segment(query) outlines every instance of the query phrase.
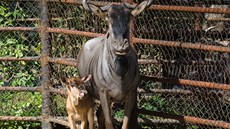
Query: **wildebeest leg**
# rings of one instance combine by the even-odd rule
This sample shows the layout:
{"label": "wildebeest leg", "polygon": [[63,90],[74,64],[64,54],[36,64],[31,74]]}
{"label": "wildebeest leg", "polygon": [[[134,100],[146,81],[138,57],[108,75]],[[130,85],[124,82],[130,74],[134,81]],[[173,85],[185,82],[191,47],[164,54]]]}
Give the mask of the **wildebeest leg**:
{"label": "wildebeest leg", "polygon": [[[136,116],[137,115],[133,112],[134,110],[134,108],[136,108],[137,99],[136,97],[137,93],[136,89],[132,91],[130,91],[125,100],[124,116],[122,128],[123,129],[131,129],[132,128],[130,126],[129,125],[130,121],[130,119],[134,119],[133,120],[137,119]],[[137,126],[133,126],[132,127],[133,128],[132,129],[137,128]],[[135,125],[135,123],[132,123],[132,125],[134,124]],[[129,128],[128,128],[129,126],[131,128]]]}
{"label": "wildebeest leg", "polygon": [[109,97],[107,91],[104,90],[99,93],[100,101],[103,111],[105,117],[106,129],[114,129],[112,121],[111,111],[110,106]]}

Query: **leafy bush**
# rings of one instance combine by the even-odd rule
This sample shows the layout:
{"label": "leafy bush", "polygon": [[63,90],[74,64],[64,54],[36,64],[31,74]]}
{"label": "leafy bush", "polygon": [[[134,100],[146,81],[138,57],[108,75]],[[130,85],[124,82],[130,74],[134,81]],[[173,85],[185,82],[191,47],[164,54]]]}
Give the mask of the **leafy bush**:
{"label": "leafy bush", "polygon": [[[9,92],[0,92],[0,116],[41,116],[41,111],[42,103],[41,94],[37,92],[32,93],[30,92],[19,92],[17,93],[13,92]],[[23,61],[11,62],[6,62],[2,61],[4,62],[0,62],[0,86],[29,86],[31,87],[38,86],[40,78],[39,75],[39,70],[40,64],[37,62],[27,62]],[[40,44],[38,39],[39,35],[33,32],[24,32],[26,33],[18,32],[1,32],[0,39],[0,57],[22,57],[29,56],[33,55],[34,56],[38,55],[40,48]],[[18,2],[15,2],[15,6],[12,5],[6,2],[0,2],[0,27],[9,27],[16,26],[15,18],[25,18],[28,16],[25,12],[24,8],[20,7]],[[8,122],[0,122],[0,128],[5,129],[5,128],[12,129],[31,129],[40,127],[40,123],[32,122],[6,121]]]}

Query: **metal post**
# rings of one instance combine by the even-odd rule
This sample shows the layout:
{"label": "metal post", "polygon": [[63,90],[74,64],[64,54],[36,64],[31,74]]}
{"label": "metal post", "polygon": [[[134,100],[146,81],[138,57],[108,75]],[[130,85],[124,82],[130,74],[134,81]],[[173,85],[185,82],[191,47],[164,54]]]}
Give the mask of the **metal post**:
{"label": "metal post", "polygon": [[41,22],[40,27],[41,45],[41,79],[42,97],[42,129],[52,129],[52,126],[50,122],[49,121],[49,116],[53,115],[52,114],[51,107],[51,95],[49,89],[51,85],[50,80],[50,68],[48,60],[49,55],[50,57],[51,51],[51,46],[49,38],[49,33],[46,32],[46,29],[49,25],[48,15],[47,0],[40,0],[41,4]]}
{"label": "metal post", "polygon": [[[202,28],[200,24],[201,18],[201,14],[199,13],[195,13],[195,18],[194,29],[198,31],[201,31],[202,29]],[[201,2],[195,1],[194,4],[195,7],[201,7]]]}

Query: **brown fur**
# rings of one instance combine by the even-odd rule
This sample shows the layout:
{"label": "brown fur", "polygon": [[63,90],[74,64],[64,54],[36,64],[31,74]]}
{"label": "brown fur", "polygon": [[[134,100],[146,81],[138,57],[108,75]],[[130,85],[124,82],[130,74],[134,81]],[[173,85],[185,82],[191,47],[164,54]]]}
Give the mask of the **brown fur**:
{"label": "brown fur", "polygon": [[77,126],[77,121],[81,120],[81,129],[87,129],[87,125],[89,125],[89,129],[93,129],[93,103],[94,105],[93,99],[88,93],[85,89],[84,85],[91,77],[91,75],[89,75],[89,76],[81,78],[77,77],[73,77],[68,79],[62,79],[64,83],[67,88],[68,98],[67,97],[66,107],[68,115],[68,118],[70,126],[71,129],[76,129],[80,128]]}

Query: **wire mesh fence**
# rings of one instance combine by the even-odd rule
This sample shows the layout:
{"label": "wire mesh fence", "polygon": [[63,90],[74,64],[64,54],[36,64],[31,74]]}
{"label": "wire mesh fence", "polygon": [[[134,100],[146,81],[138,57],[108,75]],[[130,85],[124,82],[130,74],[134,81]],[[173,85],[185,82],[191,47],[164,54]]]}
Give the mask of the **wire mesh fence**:
{"label": "wire mesh fence", "polygon": [[[187,128],[191,129],[204,128],[230,128],[230,24],[230,4],[228,0],[201,0],[197,1],[191,0],[155,0],[152,6],[133,19],[131,26],[132,34],[131,40],[137,52],[142,81],[138,89],[138,128],[150,129],[155,128]],[[77,54],[82,45],[89,39],[105,34],[108,27],[105,18],[98,17],[83,9],[79,0],[4,0],[0,2],[0,97],[0,128],[5,128],[9,127],[14,128],[49,128],[43,125],[45,119],[52,123],[57,123],[67,125],[65,116],[67,116],[65,105],[66,98],[65,91],[65,87],[60,84],[60,77],[66,77],[77,76],[76,61]],[[115,125],[119,128],[123,116],[122,103],[113,107],[113,115],[116,119]],[[91,1],[97,5],[105,5],[110,2],[120,3],[124,1],[104,1]],[[142,1],[125,1],[130,3],[139,3]],[[53,125],[58,128],[58,124]]]}

